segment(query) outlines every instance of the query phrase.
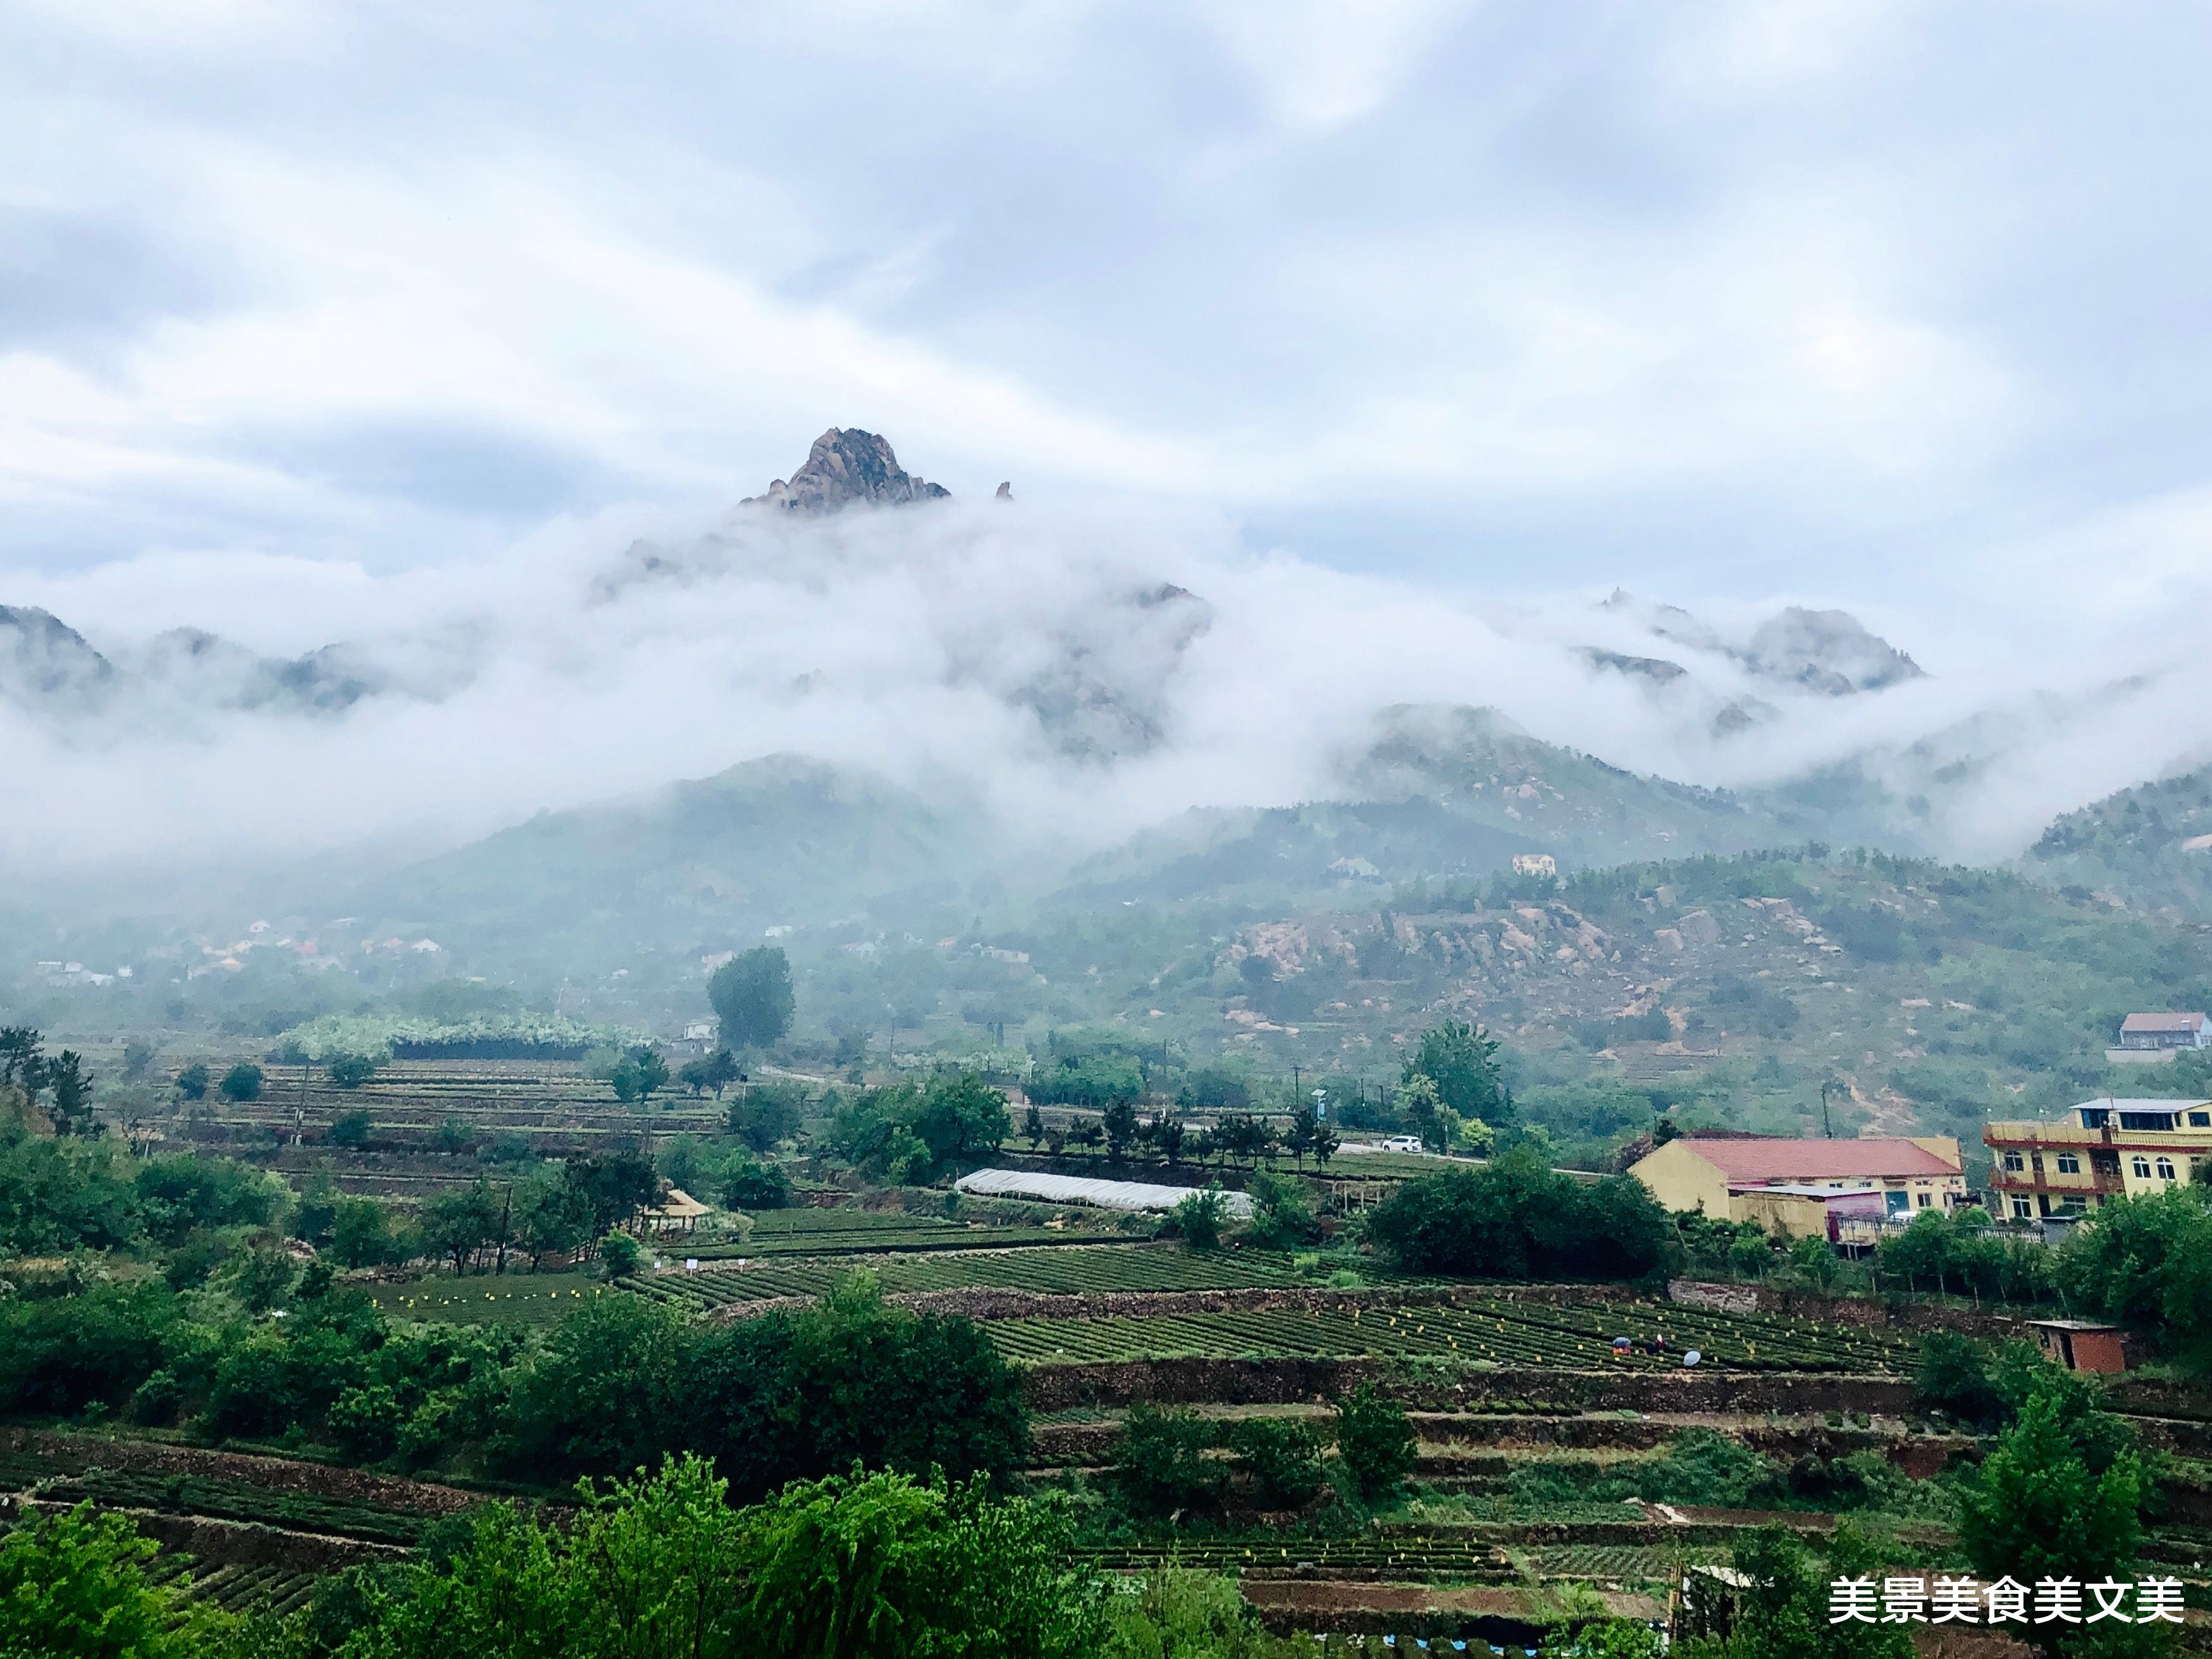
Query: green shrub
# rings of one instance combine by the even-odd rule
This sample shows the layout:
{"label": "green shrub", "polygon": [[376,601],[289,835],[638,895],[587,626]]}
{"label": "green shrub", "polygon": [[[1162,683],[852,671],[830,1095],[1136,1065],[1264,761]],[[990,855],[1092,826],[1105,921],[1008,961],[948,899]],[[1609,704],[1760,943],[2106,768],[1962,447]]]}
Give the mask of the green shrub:
{"label": "green shrub", "polygon": [[1138,1515],[1159,1516],[1208,1505],[1218,1499],[1224,1483],[1224,1466],[1206,1455],[1212,1441],[1211,1426],[1190,1412],[1164,1412],[1142,1402],[1131,1409],[1115,1441],[1111,1474],[1126,1506]]}
{"label": "green shrub", "polygon": [[1417,1453],[1416,1440],[1402,1406],[1365,1383],[1336,1403],[1338,1454],[1361,1499],[1372,1504],[1395,1496],[1413,1468]]}
{"label": "green shrub", "polygon": [[1296,1418],[1255,1417],[1238,1420],[1230,1434],[1230,1445],[1237,1470],[1249,1480],[1255,1501],[1263,1508],[1275,1510],[1297,1508],[1311,1498],[1323,1482],[1321,1437],[1311,1425]]}
{"label": "green shrub", "polygon": [[1191,1194],[1177,1203],[1168,1215],[1169,1230],[1194,1250],[1211,1250],[1218,1247],[1227,1206],[1224,1194],[1217,1184]]}
{"label": "green shrub", "polygon": [[609,1233],[599,1243],[599,1255],[608,1276],[611,1278],[625,1277],[636,1273],[642,1258],[642,1248],[635,1238],[626,1233]]}

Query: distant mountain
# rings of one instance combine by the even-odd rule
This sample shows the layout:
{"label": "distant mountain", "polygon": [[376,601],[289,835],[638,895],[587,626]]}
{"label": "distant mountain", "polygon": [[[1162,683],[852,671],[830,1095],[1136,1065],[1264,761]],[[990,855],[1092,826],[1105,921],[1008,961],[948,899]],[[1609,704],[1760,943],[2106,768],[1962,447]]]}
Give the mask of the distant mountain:
{"label": "distant mountain", "polygon": [[[1875,634],[1846,611],[1790,606],[1757,623],[1747,635],[1731,635],[1679,606],[1650,601],[1618,589],[1597,609],[1610,623],[1625,623],[1652,642],[1680,647],[1682,655],[1709,657],[1771,690],[1829,696],[1845,696],[1878,691],[1926,676],[1911,657]],[[1619,647],[1584,647],[1583,657],[1595,667],[1644,679],[1662,687],[1696,675],[1697,669],[1670,654],[1639,654]],[[1735,704],[1753,719],[1723,724],[1748,725],[1774,711],[1738,696]]]}
{"label": "distant mountain", "polygon": [[[949,490],[902,471],[888,440],[864,430],[831,428],[815,441],[805,463],[788,480],[775,479],[761,496],[744,498],[740,506],[769,507],[809,516],[833,513],[854,505],[904,505],[951,498]],[[1001,494],[1010,500],[1010,488],[1002,484]]]}
{"label": "distant mountain", "polygon": [[2019,862],[2025,873],[2046,883],[2105,892],[2142,908],[2176,912],[2185,917],[2212,921],[2212,763],[2174,776],[2124,790],[2055,820]]}
{"label": "distant mountain", "polygon": [[112,691],[117,677],[113,666],[79,634],[42,608],[0,606],[0,696],[26,708],[70,713],[84,712],[100,707]]}
{"label": "distant mountain", "polygon": [[963,907],[994,893],[1000,850],[979,811],[963,800],[932,801],[881,780],[784,755],[744,763],[703,780],[677,784],[636,797],[538,817],[459,849],[413,865],[348,899],[348,906],[407,930],[427,929],[476,960],[601,965],[657,953],[758,940],[766,927],[866,921],[874,929],[902,925],[939,907]]}
{"label": "distant mountain", "polygon": [[1728,853],[1816,839],[1822,833],[1818,819],[1750,798],[1632,772],[1533,737],[1492,709],[1401,706],[1380,714],[1373,743],[1346,768],[1341,793],[1350,799],[1431,801],[1460,821],[1523,839],[1564,866],[1591,866],[1695,853]]}

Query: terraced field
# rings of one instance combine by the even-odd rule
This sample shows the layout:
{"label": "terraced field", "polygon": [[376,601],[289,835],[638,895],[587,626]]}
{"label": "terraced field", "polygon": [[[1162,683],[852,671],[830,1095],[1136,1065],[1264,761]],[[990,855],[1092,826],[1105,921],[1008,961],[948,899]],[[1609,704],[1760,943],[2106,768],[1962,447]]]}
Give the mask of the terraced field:
{"label": "terraced field", "polygon": [[191,1574],[188,1601],[204,1601],[233,1612],[255,1609],[277,1614],[289,1613],[305,1604],[320,1575],[271,1564],[219,1565],[201,1571],[199,1562],[186,1553],[163,1553],[148,1565],[146,1577],[155,1584],[171,1584]]}
{"label": "terraced field", "polygon": [[429,1323],[540,1325],[554,1323],[595,1297],[619,1292],[584,1273],[517,1273],[459,1279],[441,1275],[375,1287],[370,1297],[388,1316]]}
{"label": "terraced field", "polygon": [[665,1249],[703,1260],[909,1252],[1092,1243],[1117,1236],[1105,1231],[1024,1224],[969,1224],[938,1218],[842,1208],[805,1208],[769,1212],[756,1216],[749,1239],[702,1242],[693,1245],[667,1244]]}
{"label": "terraced field", "polygon": [[[1705,1369],[1866,1374],[1909,1372],[1917,1351],[1914,1345],[1868,1331],[1765,1315],[1738,1316],[1657,1303],[1612,1302],[1557,1304],[1521,1302],[1502,1296],[1452,1307],[1381,1307],[1339,1310],[1264,1310],[1070,1321],[1033,1319],[989,1322],[985,1327],[994,1344],[1011,1359],[1035,1365],[1206,1357],[1304,1358],[1413,1356],[1486,1361],[1505,1367],[1582,1370],[1679,1368],[1692,1348]],[[1663,1340],[1663,1350],[1617,1352],[1611,1344],[1620,1337]]]}
{"label": "terraced field", "polygon": [[[1007,1289],[1047,1294],[1152,1292],[1311,1285],[1320,1282],[1287,1255],[1253,1251],[1194,1254],[1181,1249],[1136,1243],[1100,1244],[1091,1239],[1086,1249],[978,1250],[953,1255],[927,1254],[870,1265],[887,1294],[973,1288]],[[623,1281],[623,1287],[678,1307],[696,1310],[775,1297],[822,1294],[853,1269],[849,1261],[796,1261],[731,1271],[640,1278]],[[1359,1276],[1368,1284],[1404,1285],[1423,1282],[1363,1267]]]}
{"label": "terraced field", "polygon": [[428,1522],[423,1516],[302,1492],[274,1490],[240,1482],[148,1472],[96,1469],[47,1481],[40,1495],[50,1502],[70,1504],[88,1500],[102,1509],[139,1509],[259,1523],[290,1531],[319,1533],[393,1545],[412,1545]]}

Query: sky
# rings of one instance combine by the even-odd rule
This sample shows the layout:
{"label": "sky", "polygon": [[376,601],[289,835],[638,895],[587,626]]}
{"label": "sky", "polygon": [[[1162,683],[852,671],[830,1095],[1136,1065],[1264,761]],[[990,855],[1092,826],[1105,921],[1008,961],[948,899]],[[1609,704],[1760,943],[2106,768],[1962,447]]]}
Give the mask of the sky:
{"label": "sky", "polygon": [[[91,738],[0,708],[0,765],[44,783],[0,836],[10,859],[337,845],[360,833],[452,836],[796,744],[854,763],[972,766],[1021,805],[1116,833],[1186,805],[1299,799],[1371,710],[1396,700],[1483,702],[1622,765],[1734,786],[1932,743],[2002,753],[1952,850],[2007,857],[2055,812],[2212,752],[2200,619],[2212,603],[2211,340],[2201,305],[2212,13],[2086,3],[1500,3],[1494,0],[751,0],[745,5],[16,0],[0,29],[0,604],[46,605],[112,653],[179,623],[285,653],[347,639],[461,689],[380,699],[341,719],[149,717]],[[1930,671],[1928,683],[1716,739],[1707,707],[1631,702],[1577,653],[1603,632],[1589,607],[1616,584],[1747,630],[1782,603],[1847,606]],[[868,428],[977,510],[1008,479],[1024,517],[842,532],[673,594],[599,595],[632,538],[696,538],[836,425]],[[1125,775],[1117,814],[1019,723],[1020,663],[1073,641],[1165,712],[1168,741]],[[1165,680],[1156,638],[1099,623],[1137,583],[1193,586],[1217,621]],[[295,784],[239,813],[194,785],[224,763]]]}
{"label": "sky", "polygon": [[158,553],[281,555],[391,571],[488,554],[553,522],[635,504],[708,510],[787,473],[830,424],[884,431],[910,467],[973,496],[1010,477],[1025,498],[1167,500],[1221,514],[1244,545],[1498,595],[1623,583],[1682,598],[1820,592],[1879,609],[2020,570],[2094,599],[2118,556],[2155,587],[2200,576],[2212,346],[2199,307],[2209,17],[2197,9],[2026,3],[1898,6],[1875,0],[1553,6],[1436,0],[807,0],[738,5],[331,5],[249,0],[22,0],[0,13],[0,584]]}

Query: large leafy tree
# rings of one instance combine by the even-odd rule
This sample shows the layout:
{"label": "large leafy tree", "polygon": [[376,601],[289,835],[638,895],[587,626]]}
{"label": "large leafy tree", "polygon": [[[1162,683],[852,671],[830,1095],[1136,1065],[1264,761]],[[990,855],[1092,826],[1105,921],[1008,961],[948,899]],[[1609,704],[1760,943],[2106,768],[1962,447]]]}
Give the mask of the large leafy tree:
{"label": "large leafy tree", "polygon": [[789,1028],[796,1005],[787,955],[780,946],[763,945],[738,955],[716,969],[708,981],[708,999],[720,1023],[721,1042],[733,1048],[764,1048],[781,1040]]}
{"label": "large leafy tree", "polygon": [[1586,1184],[1553,1171],[1524,1146],[1484,1167],[1451,1169],[1435,1177],[1402,1183],[1390,1198],[1367,1213],[1366,1235],[1406,1271],[1516,1279],[1643,1279],[1666,1267],[1676,1245],[1667,1215],[1643,1184],[1628,1176],[1614,1176]]}
{"label": "large leafy tree", "polygon": [[1505,1123],[1514,1113],[1513,1103],[1498,1060],[1498,1042],[1478,1028],[1460,1021],[1448,1021],[1424,1031],[1414,1053],[1402,1063],[1401,1086],[1413,1087],[1416,1078],[1427,1078],[1434,1085],[1436,1104],[1452,1112],[1462,1120],[1475,1119],[1494,1128]]}
{"label": "large leafy tree", "polygon": [[[2047,1364],[2033,1374],[2012,1425],[1957,1495],[1959,1540],[1969,1559],[1985,1581],[2006,1575],[2030,1585],[2045,1577],[2071,1577],[2083,1583],[2110,1579],[2133,1582],[2139,1575],[2142,1507],[2151,1489],[2126,1424],[2099,1408],[2090,1384]],[[2155,1627],[2132,1632],[2056,1622],[2024,1626],[2021,1633],[2051,1654],[2121,1655],[2158,1650]]]}
{"label": "large leafy tree", "polygon": [[69,1659],[213,1659],[253,1651],[256,1638],[240,1620],[204,1604],[185,1604],[179,1586],[155,1586],[143,1570],[157,1552],[154,1541],[139,1537],[134,1522],[122,1514],[97,1515],[85,1504],[68,1512],[28,1517],[0,1538],[0,1655],[69,1656]]}

